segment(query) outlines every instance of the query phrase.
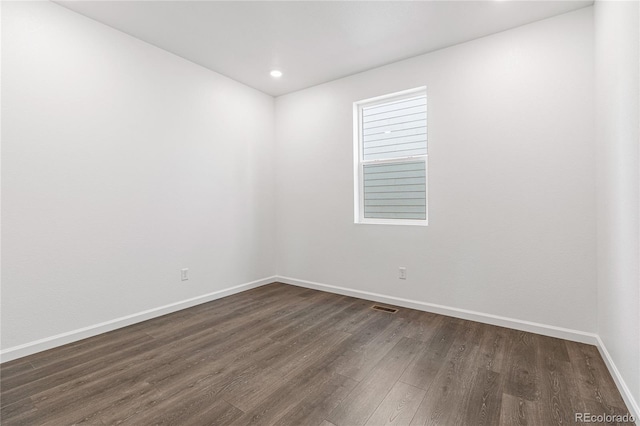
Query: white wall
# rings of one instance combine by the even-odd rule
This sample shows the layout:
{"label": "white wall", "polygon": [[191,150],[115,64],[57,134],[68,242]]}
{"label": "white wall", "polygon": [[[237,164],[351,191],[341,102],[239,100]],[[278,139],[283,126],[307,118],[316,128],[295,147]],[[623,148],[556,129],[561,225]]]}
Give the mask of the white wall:
{"label": "white wall", "polygon": [[[596,249],[592,7],[574,12],[331,82],[276,99],[278,274],[287,277],[502,316],[588,332],[596,330]],[[353,224],[352,102],[423,85],[427,85],[429,136],[429,227],[362,225]],[[407,266],[407,281],[398,280],[398,266]]]}
{"label": "white wall", "polygon": [[638,2],[597,1],[595,5],[596,77],[597,132],[598,244],[598,333],[635,400],[636,410],[640,401],[640,222],[640,199],[639,114],[639,91],[640,69],[639,54],[640,32]]}
{"label": "white wall", "polygon": [[[2,3],[2,208],[2,345],[4,349],[274,275],[274,178],[273,165],[274,111],[273,98],[49,2]],[[190,268],[190,280],[181,283],[179,269]]]}
{"label": "white wall", "polygon": [[[31,2],[2,4],[2,227],[2,350],[270,276],[284,276],[588,332],[598,331],[636,402],[640,395],[639,193],[638,122],[638,3],[596,2],[595,23],[597,78],[593,77],[593,11],[592,7],[370,71],[278,98],[274,117],[274,99],[53,4]],[[352,102],[421,85],[429,86],[429,228],[353,225],[352,148]],[[190,281],[179,282],[179,268],[190,267]],[[397,280],[397,266],[408,267],[408,280]],[[597,117],[597,157],[593,129]],[[595,177],[596,157],[598,169],[596,210]],[[274,142],[274,118],[279,135]]]}

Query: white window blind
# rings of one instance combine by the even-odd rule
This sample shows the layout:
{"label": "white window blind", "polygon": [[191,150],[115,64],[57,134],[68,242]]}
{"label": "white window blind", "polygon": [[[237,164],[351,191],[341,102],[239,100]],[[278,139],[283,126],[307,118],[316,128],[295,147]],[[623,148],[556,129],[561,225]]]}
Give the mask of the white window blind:
{"label": "white window blind", "polygon": [[380,105],[362,108],[363,149],[364,147],[363,157],[364,161],[371,160],[427,154],[426,113],[426,95],[420,97],[390,102]]}
{"label": "white window blind", "polygon": [[356,202],[356,222],[364,223],[427,224],[427,99],[425,89],[420,89],[379,99],[356,103],[357,137],[356,192],[358,196]]}

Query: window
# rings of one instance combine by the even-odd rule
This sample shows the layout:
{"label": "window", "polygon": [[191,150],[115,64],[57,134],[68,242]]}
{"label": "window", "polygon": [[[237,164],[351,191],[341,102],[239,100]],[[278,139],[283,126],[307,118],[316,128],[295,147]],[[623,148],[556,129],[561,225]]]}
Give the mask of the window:
{"label": "window", "polygon": [[354,103],[354,136],[355,218],[355,223],[418,225],[427,225],[427,116],[426,89],[423,87]]}

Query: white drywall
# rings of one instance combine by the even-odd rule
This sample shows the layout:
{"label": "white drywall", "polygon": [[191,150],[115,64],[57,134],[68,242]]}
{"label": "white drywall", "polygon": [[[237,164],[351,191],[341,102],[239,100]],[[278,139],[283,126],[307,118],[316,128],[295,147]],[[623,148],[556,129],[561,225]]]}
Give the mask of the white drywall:
{"label": "white drywall", "polygon": [[[3,349],[147,311],[274,275],[273,98],[49,2],[3,2],[2,21],[2,345]],[[180,268],[189,268],[190,280],[180,282]]]}
{"label": "white drywall", "polygon": [[[19,354],[115,327],[263,283],[276,272],[293,283],[329,285],[346,293],[370,295],[489,318],[590,336],[597,330],[606,346],[611,364],[638,401],[640,386],[638,263],[638,66],[638,4],[596,3],[597,79],[593,76],[593,8],[588,8],[277,98],[275,113],[272,98],[48,2],[2,3],[2,262],[2,350],[20,347]],[[352,102],[421,85],[429,87],[429,227],[353,225],[352,144]],[[594,119],[598,118],[598,197],[596,202]],[[180,282],[178,269],[190,267],[190,281]],[[408,267],[408,280],[397,280],[398,265]],[[594,106],[594,84],[597,80],[598,95]],[[596,209],[599,245],[596,252]],[[274,141],[274,117],[279,139]]]}
{"label": "white drywall", "polygon": [[[577,11],[276,98],[276,162],[278,275],[318,283],[581,331],[594,332],[596,327],[596,254],[593,35],[592,7]],[[419,86],[427,86],[429,151],[429,227],[353,224],[353,105],[356,101]],[[407,280],[398,280],[398,266],[407,267]]]}
{"label": "white drywall", "polygon": [[640,78],[639,46],[640,42],[639,7],[637,1],[597,1],[594,8],[596,60],[597,163],[598,215],[598,333],[619,373],[635,401],[636,415],[640,415],[637,407],[640,401],[640,231],[639,217],[640,194],[639,119]]}

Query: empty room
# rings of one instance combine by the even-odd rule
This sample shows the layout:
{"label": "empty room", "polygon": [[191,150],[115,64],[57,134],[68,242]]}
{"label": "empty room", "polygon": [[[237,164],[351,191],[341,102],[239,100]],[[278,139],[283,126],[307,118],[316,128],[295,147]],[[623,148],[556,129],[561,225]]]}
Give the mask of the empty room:
{"label": "empty room", "polygon": [[640,8],[639,0],[499,1],[1,1],[0,121],[1,149],[0,421],[1,425],[129,425],[466,426],[637,425],[640,414]]}

